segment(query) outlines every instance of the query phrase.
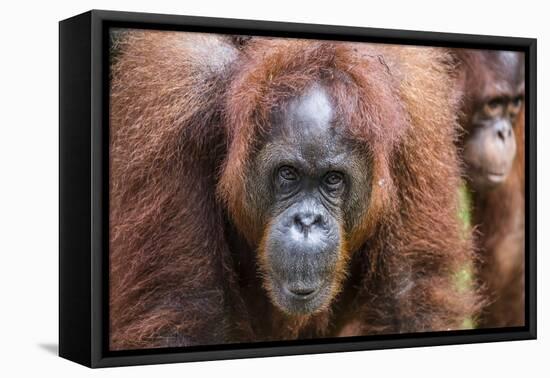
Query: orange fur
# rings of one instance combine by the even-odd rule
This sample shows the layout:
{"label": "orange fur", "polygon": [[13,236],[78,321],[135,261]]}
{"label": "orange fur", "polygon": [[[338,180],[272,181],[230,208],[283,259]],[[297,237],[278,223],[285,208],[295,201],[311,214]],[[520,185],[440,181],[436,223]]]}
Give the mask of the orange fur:
{"label": "orange fur", "polygon": [[524,109],[518,117],[517,123],[514,130],[518,147],[513,169],[506,181],[490,192],[483,195],[474,194],[474,222],[478,226],[476,234],[482,255],[480,262],[480,282],[484,284],[490,299],[488,305],[484,308],[479,327],[508,327],[525,325],[525,190]]}
{"label": "orange fur", "polygon": [[[120,50],[112,67],[111,100],[110,320],[112,349],[118,349],[337,336],[343,330],[352,330],[354,335],[460,329],[465,318],[475,316],[480,300],[474,290],[458,290],[452,276],[471,260],[471,240],[464,239],[457,215],[459,166],[454,147],[457,102],[447,54],[441,49],[282,39],[254,38],[239,46],[224,36],[174,32],[128,31],[118,45]],[[363,200],[365,212],[341,227],[346,238],[338,268],[340,284],[334,287],[335,300],[324,310],[307,317],[291,317],[280,312],[270,302],[268,292],[259,281],[262,236],[269,221],[248,204],[254,190],[246,172],[263,138],[269,130],[269,113],[312,83],[320,80],[327,84],[339,113],[346,117],[345,130],[352,144],[369,152],[372,167],[371,190]]]}

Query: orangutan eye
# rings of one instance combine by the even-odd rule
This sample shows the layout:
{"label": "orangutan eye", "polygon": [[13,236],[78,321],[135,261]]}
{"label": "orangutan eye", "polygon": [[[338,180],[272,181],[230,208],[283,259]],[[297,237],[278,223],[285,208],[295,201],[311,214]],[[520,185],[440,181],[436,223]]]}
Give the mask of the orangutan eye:
{"label": "orangutan eye", "polygon": [[501,107],[502,105],[502,100],[498,98],[497,99],[493,99],[488,102],[487,105],[490,110],[495,110]]}
{"label": "orangutan eye", "polygon": [[323,180],[326,186],[331,189],[336,189],[340,187],[343,184],[344,180],[343,174],[339,172],[328,172],[330,173],[326,174]]}
{"label": "orangutan eye", "polygon": [[289,181],[295,181],[298,179],[298,175],[295,169],[289,166],[284,166],[280,168],[279,169],[279,177],[284,180]]}
{"label": "orangutan eye", "polygon": [[522,101],[523,101],[521,96],[516,96],[512,101],[512,105],[517,108],[518,108],[522,105]]}

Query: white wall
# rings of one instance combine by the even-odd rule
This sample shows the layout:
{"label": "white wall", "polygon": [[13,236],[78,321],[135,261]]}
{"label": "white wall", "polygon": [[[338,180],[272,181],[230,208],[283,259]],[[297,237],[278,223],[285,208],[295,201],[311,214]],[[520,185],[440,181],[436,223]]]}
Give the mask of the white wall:
{"label": "white wall", "polygon": [[[548,316],[548,276],[547,254],[549,229],[545,215],[550,213],[550,202],[541,195],[550,192],[550,182],[545,167],[550,161],[548,114],[544,106],[548,101],[549,76],[545,70],[549,65],[550,23],[544,1],[430,1],[354,1],[338,0],[334,2],[286,0],[259,1],[229,0],[164,1],[158,0],[107,1],[37,2],[11,0],[3,2],[0,41],[0,92],[2,96],[0,131],[0,155],[2,179],[0,186],[0,294],[0,375],[5,377],[55,375],[71,377],[90,376],[212,376],[290,377],[296,375],[339,377],[344,375],[447,377],[491,376],[510,377],[532,373],[539,377],[549,373],[550,350]],[[534,37],[538,38],[538,98],[539,152],[538,156],[539,230],[539,341],[533,341],[304,356],[112,369],[94,372],[56,357],[52,351],[57,343],[58,155],[58,21],[92,8],[346,25],[404,29]]]}

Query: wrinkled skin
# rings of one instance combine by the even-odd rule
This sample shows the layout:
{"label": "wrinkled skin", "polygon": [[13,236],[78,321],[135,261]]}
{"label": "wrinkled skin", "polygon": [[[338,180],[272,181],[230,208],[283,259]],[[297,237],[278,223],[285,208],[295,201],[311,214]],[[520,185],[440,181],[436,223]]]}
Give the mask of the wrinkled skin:
{"label": "wrinkled skin", "polygon": [[345,230],[345,222],[356,214],[349,210],[350,197],[363,197],[363,191],[369,190],[367,157],[352,147],[339,130],[335,109],[325,88],[315,85],[285,105],[272,116],[273,122],[264,144],[257,155],[251,176],[262,180],[255,206],[268,212],[271,221],[264,235],[261,260],[267,288],[273,303],[288,314],[310,314],[327,307],[337,291],[342,277],[339,273],[347,258]]}

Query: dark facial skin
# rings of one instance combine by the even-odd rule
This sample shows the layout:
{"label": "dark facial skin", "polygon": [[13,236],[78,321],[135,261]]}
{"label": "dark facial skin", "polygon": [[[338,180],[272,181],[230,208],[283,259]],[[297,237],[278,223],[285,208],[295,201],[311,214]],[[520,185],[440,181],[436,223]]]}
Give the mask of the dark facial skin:
{"label": "dark facial skin", "polygon": [[316,84],[274,113],[272,127],[265,143],[258,153],[250,176],[258,180],[254,206],[263,210],[266,227],[260,259],[266,287],[273,303],[286,313],[293,315],[311,314],[327,307],[338,290],[347,254],[344,248],[346,227],[366,204],[370,187],[368,157],[354,149],[341,133],[335,115],[335,109],[325,88]]}
{"label": "dark facial skin", "polygon": [[512,167],[516,152],[516,142],[513,130],[513,125],[522,105],[524,90],[523,55],[512,52],[480,52],[485,58],[479,66],[470,69],[484,70],[484,75],[476,75],[477,83],[472,84],[478,88],[477,94],[473,99],[472,115],[466,127],[468,133],[464,147],[464,159],[468,166],[468,175],[474,188],[480,191],[490,189],[505,181]]}

